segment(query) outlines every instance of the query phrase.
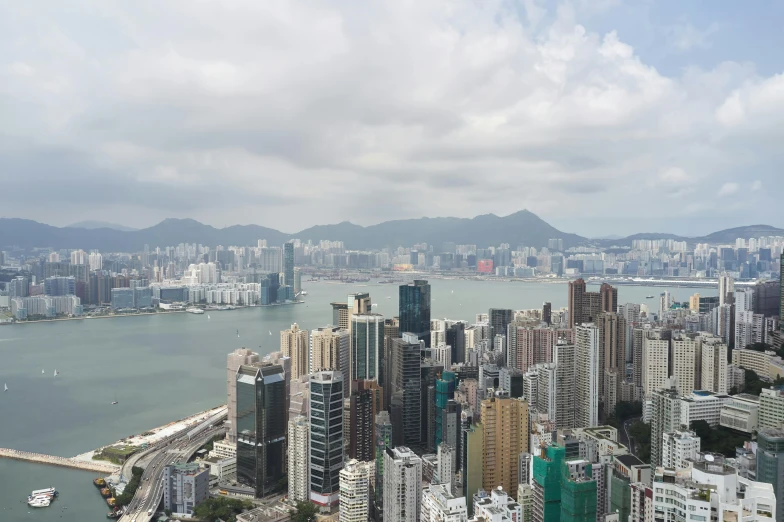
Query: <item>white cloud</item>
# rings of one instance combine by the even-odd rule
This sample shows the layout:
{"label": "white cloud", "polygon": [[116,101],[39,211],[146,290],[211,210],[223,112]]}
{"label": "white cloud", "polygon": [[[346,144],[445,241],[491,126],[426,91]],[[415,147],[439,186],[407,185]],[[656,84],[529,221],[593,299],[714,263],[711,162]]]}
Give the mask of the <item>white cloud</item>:
{"label": "white cloud", "polygon": [[726,196],[734,194],[738,192],[739,188],[739,184],[733,182],[723,183],[717,194],[719,196]]}
{"label": "white cloud", "polygon": [[[251,221],[288,230],[346,219],[365,224],[395,217],[508,213],[524,207],[579,224],[596,208],[613,208],[617,216],[630,216],[645,207],[654,216],[683,213],[681,196],[695,193],[709,181],[766,156],[747,152],[746,134],[776,136],[777,106],[784,106],[779,79],[752,76],[754,68],[726,63],[706,72],[691,67],[681,75],[666,75],[646,62],[613,30],[600,35],[581,23],[580,1],[548,12],[541,2],[526,0],[521,15],[506,2],[398,2],[304,4],[280,0],[211,2],[141,0],[70,9],[67,16],[51,5],[2,4],[0,18],[7,20],[6,54],[0,54],[0,104],[6,109],[0,123],[0,162],[14,167],[0,169],[2,213],[68,223],[122,205],[137,209],[122,218],[130,226],[137,219],[190,216],[220,225]],[[56,195],[31,214],[29,204],[10,194],[33,193],[56,174],[84,191],[103,190],[70,201]],[[392,189],[410,200],[405,208],[379,205]],[[149,194],[181,189],[179,204],[167,206]],[[77,201],[93,201],[89,209]]]}
{"label": "white cloud", "polygon": [[760,191],[762,188],[762,184],[761,180],[756,180],[752,183],[751,188],[751,190],[755,192],[758,191]]}
{"label": "white cloud", "polygon": [[685,22],[670,26],[666,32],[669,45],[676,50],[680,52],[684,52],[696,49],[706,49],[712,47],[712,37],[719,31],[720,27],[717,23],[712,23],[703,29],[698,28],[691,24]]}

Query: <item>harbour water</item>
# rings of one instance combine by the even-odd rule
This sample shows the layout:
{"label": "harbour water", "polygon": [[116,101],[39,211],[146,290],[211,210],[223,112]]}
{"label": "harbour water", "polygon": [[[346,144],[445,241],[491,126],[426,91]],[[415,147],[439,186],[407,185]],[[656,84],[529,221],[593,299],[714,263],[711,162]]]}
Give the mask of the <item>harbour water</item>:
{"label": "harbour water", "polygon": [[[304,282],[306,304],[234,310],[197,315],[187,313],[41,323],[0,327],[0,381],[8,384],[9,390],[0,396],[0,447],[71,457],[226,402],[225,364],[228,351],[244,346],[265,355],[279,348],[280,331],[295,322],[307,330],[332,323],[331,301],[344,301],[349,293],[368,292],[375,304],[374,311],[390,318],[398,313],[398,287],[390,284],[347,284]],[[91,483],[92,473],[0,459],[0,522],[38,520],[79,521],[104,519],[108,509]],[[519,309],[540,307],[544,301],[551,301],[554,309],[567,305],[566,284],[449,280],[432,280],[432,318],[463,319],[474,323],[475,315],[491,307]],[[701,295],[716,295],[716,289],[705,289],[620,286],[618,303],[646,303],[652,311],[658,311],[658,295],[667,289],[680,302],[698,290]],[[49,508],[33,510],[22,502],[31,490],[57,485],[61,497]]]}

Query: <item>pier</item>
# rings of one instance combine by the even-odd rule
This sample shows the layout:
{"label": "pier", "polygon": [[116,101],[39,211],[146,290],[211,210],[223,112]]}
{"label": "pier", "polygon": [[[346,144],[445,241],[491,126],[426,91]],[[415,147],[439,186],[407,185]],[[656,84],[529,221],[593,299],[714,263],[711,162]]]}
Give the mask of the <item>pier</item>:
{"label": "pier", "polygon": [[15,450],[4,448],[0,448],[0,458],[8,458],[23,461],[66,467],[88,471],[94,471],[109,474],[113,474],[120,470],[120,466],[115,465],[108,462],[100,461],[86,461],[74,459]]}

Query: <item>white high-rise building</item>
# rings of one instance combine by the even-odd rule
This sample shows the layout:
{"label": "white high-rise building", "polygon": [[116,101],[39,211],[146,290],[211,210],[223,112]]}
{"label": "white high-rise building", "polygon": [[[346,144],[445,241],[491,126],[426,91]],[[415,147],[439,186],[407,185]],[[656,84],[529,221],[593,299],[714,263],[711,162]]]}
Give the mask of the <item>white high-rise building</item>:
{"label": "white high-rise building", "polygon": [[88,259],[88,263],[91,271],[96,270],[102,270],[102,254],[96,251],[89,253]]}
{"label": "white high-rise building", "polygon": [[344,390],[344,397],[350,396],[350,337],[348,329],[341,329],[335,326],[327,326],[311,331],[310,371],[313,372],[325,370],[340,371],[343,376]]}
{"label": "white high-rise building", "polygon": [[298,323],[293,323],[290,329],[281,331],[280,336],[280,350],[283,355],[291,358],[291,379],[297,379],[310,373],[309,363],[310,361],[310,349],[308,332],[299,328]]}
{"label": "white high-rise building", "polygon": [[288,491],[289,499],[296,502],[308,502],[310,497],[309,470],[309,448],[310,424],[305,416],[300,416],[289,421],[288,430]]}
{"label": "white high-rise building", "polygon": [[668,377],[669,353],[669,341],[661,338],[660,332],[652,330],[645,332],[645,336],[643,340],[642,361],[642,385],[644,394],[646,399],[650,397],[652,393],[665,388]]}
{"label": "white high-rise building", "polygon": [[724,394],[728,393],[727,378],[727,346],[720,337],[706,333],[702,333],[697,337],[698,349],[698,353],[700,353],[700,359],[697,364],[700,371],[700,389],[710,391],[715,393]]}
{"label": "white high-rise building", "polygon": [[599,381],[601,377],[599,365],[599,328],[590,323],[576,326],[575,339],[575,367],[576,387],[575,391],[577,404],[576,411],[576,427],[592,427],[598,425]]}
{"label": "white high-rise building", "polygon": [[474,498],[473,506],[475,518],[484,517],[484,520],[495,522],[498,521],[522,521],[523,511],[521,505],[510,498],[508,494],[500,486],[490,491],[490,495],[480,498]]}
{"label": "white high-rise building", "polygon": [[415,453],[405,446],[399,446],[395,448],[386,448],[384,458],[384,483],[383,487],[384,497],[384,519],[399,522],[416,522],[420,521],[421,504],[422,460]]}
{"label": "white high-rise building", "polygon": [[455,497],[452,493],[449,484],[432,484],[423,489],[422,493],[421,522],[466,522],[468,519],[467,512],[466,497]]}
{"label": "white high-rise building", "polygon": [[696,356],[697,352],[697,342],[683,334],[675,334],[672,339],[673,375],[676,379],[676,389],[681,394],[689,394],[700,384],[696,382],[698,374],[698,369]]}
{"label": "white high-rise building", "polygon": [[339,522],[365,522],[369,520],[370,506],[370,488],[375,476],[375,462],[361,462],[352,458],[340,472]]}
{"label": "white high-rise building", "polygon": [[88,257],[87,253],[83,250],[77,250],[71,252],[70,257],[70,261],[72,265],[84,265],[88,264]]}
{"label": "white high-rise building", "polygon": [[575,365],[575,345],[559,341],[554,348],[555,376],[554,383],[556,383],[555,398],[555,410],[549,413],[550,418],[555,421],[558,429],[573,428],[577,426],[577,398],[574,392],[576,384]]}
{"label": "white high-rise building", "polygon": [[670,468],[679,469],[688,467],[687,459],[695,459],[700,450],[700,439],[694,432],[688,431],[665,432],[662,437],[662,466]]}

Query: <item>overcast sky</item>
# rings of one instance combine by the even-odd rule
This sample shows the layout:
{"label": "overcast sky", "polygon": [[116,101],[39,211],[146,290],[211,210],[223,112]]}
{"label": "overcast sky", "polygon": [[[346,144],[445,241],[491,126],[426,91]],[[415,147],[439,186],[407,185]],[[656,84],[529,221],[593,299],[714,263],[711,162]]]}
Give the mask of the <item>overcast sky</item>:
{"label": "overcast sky", "polygon": [[526,208],[562,230],[592,236],[652,231],[698,234],[738,225],[764,223],[784,227],[784,69],[781,1],[575,0],[571,2],[465,0],[365,1],[218,0],[26,0],[0,3],[0,216],[29,218],[60,226],[90,218],[143,228],[168,217],[191,217],[216,226],[255,223],[293,232],[312,225],[347,220],[364,225],[402,218],[511,213]]}

